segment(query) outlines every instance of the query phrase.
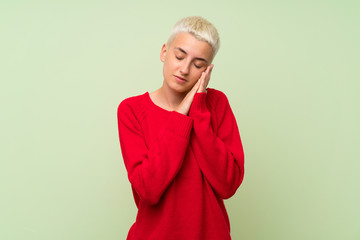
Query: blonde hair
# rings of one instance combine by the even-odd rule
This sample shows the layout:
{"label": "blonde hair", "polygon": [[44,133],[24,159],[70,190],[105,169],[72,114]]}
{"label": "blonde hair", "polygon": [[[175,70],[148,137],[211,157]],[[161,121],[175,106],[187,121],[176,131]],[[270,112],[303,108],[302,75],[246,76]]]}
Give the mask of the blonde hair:
{"label": "blonde hair", "polygon": [[167,42],[167,44],[169,47],[175,37],[178,33],[183,32],[192,34],[195,38],[199,40],[204,41],[210,44],[213,50],[213,56],[215,56],[220,46],[220,39],[217,30],[210,22],[203,18],[199,16],[191,16],[182,19],[177,22],[173,27]]}

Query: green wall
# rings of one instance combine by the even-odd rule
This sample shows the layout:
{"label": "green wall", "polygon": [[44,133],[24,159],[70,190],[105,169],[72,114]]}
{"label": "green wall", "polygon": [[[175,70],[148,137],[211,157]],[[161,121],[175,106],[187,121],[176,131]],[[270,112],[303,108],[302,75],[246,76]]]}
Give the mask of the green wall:
{"label": "green wall", "polygon": [[221,90],[227,94],[237,120],[244,147],[246,172],[243,184],[232,198],[225,201],[230,217],[233,239],[256,240],[319,240],[360,239],[360,212],[359,105],[360,3],[354,0],[334,1],[264,1],[132,1],[15,1],[0,2],[0,107],[1,111],[0,138],[0,240],[107,240],[124,239],[136,215],[136,209],[122,159],[117,132],[116,109],[122,99],[156,89],[162,85],[162,64],[159,59],[160,50],[175,22],[184,16],[200,15],[211,21],[218,28],[222,41],[209,86]]}

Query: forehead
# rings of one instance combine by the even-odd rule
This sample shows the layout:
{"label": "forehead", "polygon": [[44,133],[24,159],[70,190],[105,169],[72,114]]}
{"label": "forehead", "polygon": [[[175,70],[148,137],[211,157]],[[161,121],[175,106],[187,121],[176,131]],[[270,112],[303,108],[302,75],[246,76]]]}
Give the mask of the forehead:
{"label": "forehead", "polygon": [[179,48],[183,49],[188,55],[193,57],[196,58],[204,58],[208,60],[210,62],[212,59],[213,51],[211,45],[207,42],[196,39],[192,34],[188,33],[178,33],[175,37],[170,46],[171,49]]}

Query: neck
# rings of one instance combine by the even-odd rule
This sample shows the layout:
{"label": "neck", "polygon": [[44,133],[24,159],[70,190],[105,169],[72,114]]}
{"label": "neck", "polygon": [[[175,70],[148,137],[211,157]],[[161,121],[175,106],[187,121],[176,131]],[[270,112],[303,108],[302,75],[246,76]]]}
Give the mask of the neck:
{"label": "neck", "polygon": [[163,102],[165,104],[171,109],[175,109],[176,107],[180,105],[180,104],[184,98],[186,96],[187,92],[178,92],[168,87],[168,85],[164,82],[161,88],[158,89],[158,93],[160,98]]}

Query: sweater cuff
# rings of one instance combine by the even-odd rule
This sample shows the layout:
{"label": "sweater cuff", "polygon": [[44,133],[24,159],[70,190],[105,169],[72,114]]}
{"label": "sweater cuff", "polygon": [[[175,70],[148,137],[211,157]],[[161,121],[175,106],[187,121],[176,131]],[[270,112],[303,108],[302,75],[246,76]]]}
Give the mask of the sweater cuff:
{"label": "sweater cuff", "polygon": [[190,117],[186,115],[180,113],[176,111],[172,111],[170,116],[168,120],[170,122],[168,122],[170,126],[172,132],[176,134],[185,137],[183,138],[189,139],[191,132],[193,124],[193,119]]}
{"label": "sweater cuff", "polygon": [[208,109],[206,103],[206,99],[207,93],[205,92],[200,92],[195,94],[193,100],[189,113],[189,116],[192,112],[197,111],[204,112],[208,111]]}

